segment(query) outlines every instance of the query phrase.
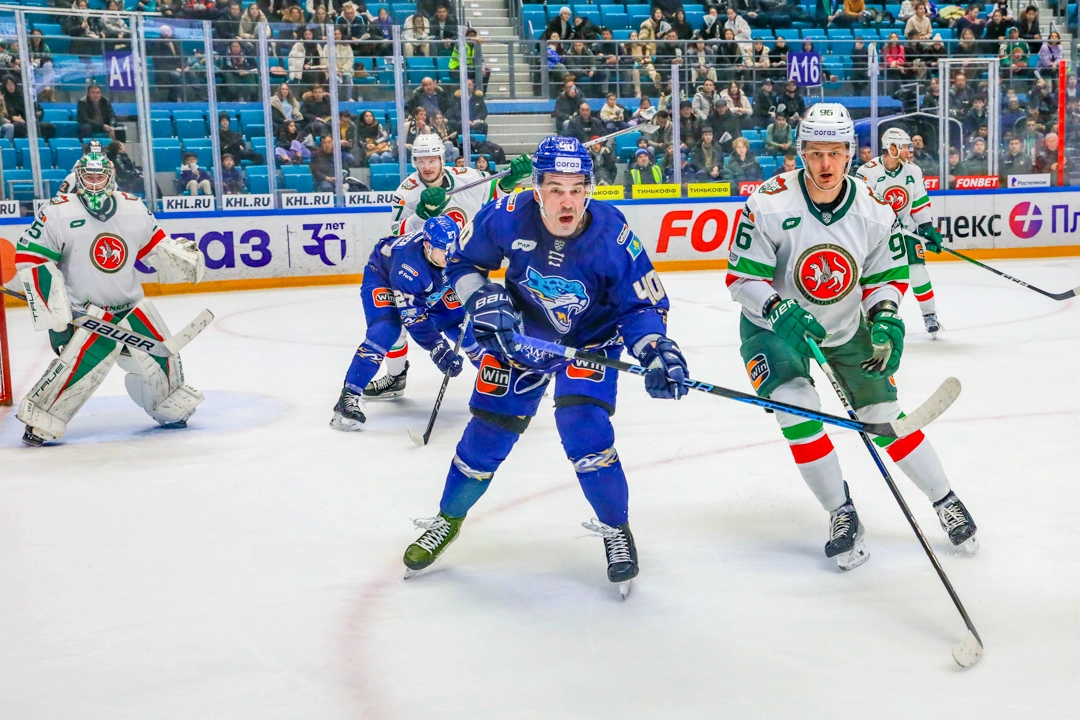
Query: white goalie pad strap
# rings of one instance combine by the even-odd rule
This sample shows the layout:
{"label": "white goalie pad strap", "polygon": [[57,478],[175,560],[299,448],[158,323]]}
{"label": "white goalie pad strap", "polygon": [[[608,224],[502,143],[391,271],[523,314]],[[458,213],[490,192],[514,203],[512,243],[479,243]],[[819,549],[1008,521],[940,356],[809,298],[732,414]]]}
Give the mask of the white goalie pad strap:
{"label": "white goalie pad strap", "polygon": [[193,240],[176,240],[167,238],[160,241],[151,254],[161,282],[168,283],[188,282],[196,284],[202,280],[205,272],[205,259]]}
{"label": "white goalie pad strap", "polygon": [[[17,414],[19,420],[35,429],[36,433],[47,440],[59,439],[65,432],[67,423],[81,408],[106,377],[121,351],[119,344],[79,328],[58,358],[51,363],[45,373],[24,399]],[[87,313],[110,320],[112,316],[92,306]]]}
{"label": "white goalie pad strap", "polygon": [[72,321],[72,314],[62,272],[53,262],[46,262],[41,264],[24,268],[17,273],[18,281],[22,287],[30,308],[33,325],[36,331],[52,330],[56,332],[63,331]]}
{"label": "white goalie pad strap", "polygon": [[[155,357],[129,347],[129,356],[120,356],[119,365],[129,373],[125,379],[125,386],[130,396],[154,419],[163,425],[185,420],[193,414],[197,405],[204,399],[200,392],[185,384],[182,364],[179,356]],[[171,334],[152,302],[144,297],[120,323],[134,330],[164,340],[170,338]]]}

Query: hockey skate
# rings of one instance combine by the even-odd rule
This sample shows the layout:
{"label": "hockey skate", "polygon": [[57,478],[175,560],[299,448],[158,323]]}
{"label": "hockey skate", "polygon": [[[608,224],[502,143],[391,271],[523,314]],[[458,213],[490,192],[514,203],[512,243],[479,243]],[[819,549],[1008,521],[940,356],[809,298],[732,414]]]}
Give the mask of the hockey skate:
{"label": "hockey skate", "polygon": [[610,582],[618,583],[621,596],[624,601],[629,594],[631,582],[638,574],[639,570],[636,546],[628,522],[614,528],[595,519],[591,522],[581,523],[584,528],[603,538],[608,563],[607,574]]}
{"label": "hockey skate", "polygon": [[977,528],[970,514],[964,505],[951,490],[944,498],[933,505],[938,515],[942,528],[948,535],[951,543],[964,554],[973,555],[979,550],[979,543],[976,536]]}
{"label": "hockey skate", "polygon": [[365,402],[362,396],[346,387],[341,391],[339,399],[333,409],[334,415],[330,422],[332,428],[343,431],[359,431],[366,421],[365,408]]}
{"label": "hockey skate", "polygon": [[464,518],[451,518],[441,513],[431,518],[413,520],[415,525],[425,530],[421,537],[407,548],[403,560],[407,568],[404,578],[408,579],[420,571],[430,566],[457,537]]}
{"label": "hockey skate", "polygon": [[928,313],[923,315],[923,319],[926,330],[930,335],[936,338],[936,335],[942,328],[935,311],[935,313]]}
{"label": "hockey skate", "polygon": [[365,388],[363,392],[363,399],[377,401],[401,397],[404,393],[406,386],[406,378],[410,363],[406,361],[404,368],[399,375],[385,375],[377,380],[371,381]]}
{"label": "hockey skate", "polygon": [[847,491],[847,484],[845,483],[846,503],[830,514],[830,538],[825,547],[825,553],[827,557],[836,559],[839,568],[844,571],[854,569],[869,559],[869,554],[863,542],[865,531]]}
{"label": "hockey skate", "polygon": [[22,437],[22,442],[27,445],[33,447],[40,447],[44,444],[45,439],[35,434],[34,430],[31,426],[27,425],[23,436]]}

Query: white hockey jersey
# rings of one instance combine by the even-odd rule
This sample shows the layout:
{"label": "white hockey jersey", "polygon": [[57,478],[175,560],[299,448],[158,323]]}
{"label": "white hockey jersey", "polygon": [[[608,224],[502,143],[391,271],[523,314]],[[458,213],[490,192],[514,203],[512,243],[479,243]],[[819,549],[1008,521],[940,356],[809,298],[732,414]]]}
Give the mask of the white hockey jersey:
{"label": "white hockey jersey", "polygon": [[864,310],[887,298],[899,304],[908,284],[909,270],[905,243],[894,211],[860,179],[848,177],[840,205],[832,212],[821,212],[808,198],[801,169],[771,178],[749,197],[739,219],[731,247],[726,281],[733,298],[742,305],[745,316],[758,327],[770,327],[762,315],[763,306],[773,294],[794,301],[813,314],[829,335],[823,346],[840,346],[852,338],[859,326]]}
{"label": "white hockey jersey", "polygon": [[[427,187],[420,178],[418,172],[413,172],[395,191],[392,202],[393,211],[391,233],[395,235],[403,235],[422,230],[425,221],[416,216],[416,209],[419,203],[421,194]],[[450,197],[448,204],[441,214],[449,216],[462,228],[471,220],[484,204],[505,193],[498,189],[498,181],[494,180]],[[449,192],[455,188],[482,180],[484,175],[472,168],[445,167],[443,171],[443,187]]]}
{"label": "white hockey jersey", "polygon": [[886,169],[883,160],[879,157],[861,166],[856,173],[856,177],[862,179],[880,196],[887,201],[897,215],[905,232],[915,235],[919,226],[934,221],[930,198],[926,190],[922,171],[916,164],[902,161],[895,171],[891,172]]}
{"label": "white hockey jersey", "polygon": [[125,310],[144,296],[139,272],[135,268],[136,261],[145,258],[166,236],[139,197],[115,191],[109,211],[96,215],[87,210],[76,194],[59,195],[43,207],[33,222],[19,239],[15,260],[19,269],[48,261],[55,262],[64,275],[67,292],[73,309],[85,309],[89,303],[110,311]]}

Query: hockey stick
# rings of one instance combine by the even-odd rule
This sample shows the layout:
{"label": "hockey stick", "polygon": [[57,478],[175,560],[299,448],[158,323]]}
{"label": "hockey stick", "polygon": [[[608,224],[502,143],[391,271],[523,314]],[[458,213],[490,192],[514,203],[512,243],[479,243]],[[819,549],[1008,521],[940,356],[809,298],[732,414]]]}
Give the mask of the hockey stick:
{"label": "hockey stick", "polygon": [[[652,120],[656,110],[654,110],[643,120],[639,120],[618,131],[584,142],[583,147],[588,148],[596,144],[605,143],[614,138],[634,131],[655,132],[658,126]],[[469,184],[454,189],[447,193],[447,198],[456,194],[490,182],[497,181],[512,172],[508,169]]]}
{"label": "hockey stick", "polygon": [[[892,438],[906,437],[927,425],[943,413],[957,398],[961,389],[959,381],[948,377],[931,397],[911,414],[895,421],[883,423],[865,423],[857,419],[845,418],[784,403],[691,379],[684,380],[685,387],[775,411],[779,411],[869,434]],[[647,369],[642,366],[608,358],[604,355],[587,352],[515,333],[514,340],[520,344],[572,360],[576,359],[636,375],[646,375]]]}
{"label": "hockey stick", "polygon": [[1052,299],[1059,301],[1066,300],[1075,297],[1080,291],[1080,286],[1062,293],[1054,293],[1043,290],[987,265],[980,262],[970,257],[946,247],[942,247],[944,251],[1004,278]]}
{"label": "hockey stick", "polygon": [[[983,644],[980,637],[962,603],[896,485],[883,463],[877,450],[866,432],[860,432],[861,437],[888,486],[956,607],[964,621],[968,630],[967,636],[952,648],[953,658],[960,666],[966,668],[975,664],[981,657],[983,650]],[[828,378],[847,413],[853,421],[858,419],[834,371],[812,338],[806,339],[814,354],[815,359]]]}
{"label": "hockey stick", "polygon": [[[428,421],[425,431],[422,436],[418,436],[412,429],[409,429],[409,436],[416,445],[425,447],[428,442],[446,390],[451,377],[449,369],[445,374],[434,406]],[[457,355],[463,342],[464,337],[468,326],[468,316],[466,315],[454,348],[454,355]]]}
{"label": "hockey stick", "polygon": [[[73,324],[91,332],[157,357],[168,357],[177,355],[181,349],[205,329],[215,317],[209,310],[204,310],[190,323],[168,339],[162,340],[143,335],[80,311],[73,310]],[[24,294],[0,286],[0,291],[7,295],[28,302]]]}

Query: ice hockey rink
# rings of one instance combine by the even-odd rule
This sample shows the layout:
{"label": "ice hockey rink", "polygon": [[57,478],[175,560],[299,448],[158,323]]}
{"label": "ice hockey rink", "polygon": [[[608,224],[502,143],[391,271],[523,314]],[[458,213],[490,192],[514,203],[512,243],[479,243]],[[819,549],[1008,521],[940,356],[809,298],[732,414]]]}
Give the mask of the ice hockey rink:
{"label": "ice hockey rink", "polygon": [[[626,602],[606,579],[603,545],[579,526],[592,515],[558,442],[549,399],[466,522],[459,539],[430,570],[404,582],[401,554],[419,534],[410,519],[435,515],[445,473],[465,422],[472,369],[452,382],[429,447],[415,448],[405,430],[425,426],[441,377],[415,346],[406,399],[369,405],[369,422],[361,434],[338,433],[327,427],[345,369],[364,331],[357,287],[335,287],[174,296],[155,300],[174,329],[208,307],[218,319],[182,353],[188,380],[207,396],[187,430],[160,430],[127,398],[118,368],[73,422],[62,446],[24,449],[13,408],[0,408],[0,717],[16,719],[367,718],[1051,718],[1080,716],[1080,485],[1075,445],[1080,414],[1080,299],[1057,303],[968,264],[931,264],[944,332],[931,342],[909,294],[903,312],[909,331],[899,382],[902,406],[914,408],[950,374],[963,381],[963,395],[927,432],[979,527],[981,550],[973,559],[953,555],[928,501],[889,463],[987,646],[980,664],[962,671],[949,656],[965,627],[856,434],[831,431],[867,533],[870,562],[845,574],[823,555],[828,518],[800,478],[774,419],[756,408],[697,393],[676,402],[651,400],[636,377],[622,377],[615,427],[631,490],[631,520],[642,570]],[[745,390],[750,387],[738,355],[737,314],[718,271],[663,274],[672,305],[670,328],[696,378]],[[8,310],[16,402],[51,359],[46,335],[32,332],[26,310]],[[1059,292],[1080,283],[1080,259],[995,261],[994,266]],[[826,409],[843,412],[824,379],[818,384]]]}

